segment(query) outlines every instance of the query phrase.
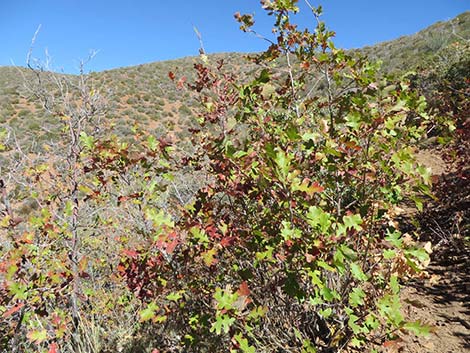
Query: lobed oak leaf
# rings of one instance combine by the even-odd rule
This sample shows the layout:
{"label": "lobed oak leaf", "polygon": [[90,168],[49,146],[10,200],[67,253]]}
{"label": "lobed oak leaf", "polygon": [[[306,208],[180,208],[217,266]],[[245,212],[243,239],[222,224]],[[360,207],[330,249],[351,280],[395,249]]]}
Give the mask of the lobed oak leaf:
{"label": "lobed oak leaf", "polygon": [[48,337],[47,332],[45,329],[40,329],[42,330],[33,330],[27,333],[27,337],[29,341],[34,343],[39,344],[47,340]]}
{"label": "lobed oak leaf", "polygon": [[216,253],[217,255],[217,250],[213,248],[214,249],[211,249],[202,253],[201,255],[206,266],[210,267],[211,266],[217,263],[218,261],[215,257]]}
{"label": "lobed oak leaf", "polygon": [[234,241],[235,241],[235,237],[231,237],[229,236],[221,239],[220,244],[223,247],[227,247],[233,245]]}
{"label": "lobed oak leaf", "polygon": [[243,281],[240,285],[240,286],[237,292],[240,296],[249,296],[251,292],[250,291],[249,289],[246,281]]}
{"label": "lobed oak leaf", "polygon": [[310,188],[311,191],[314,192],[318,192],[316,193],[322,192],[324,191],[324,187],[320,186],[321,185],[317,182],[313,182]]}

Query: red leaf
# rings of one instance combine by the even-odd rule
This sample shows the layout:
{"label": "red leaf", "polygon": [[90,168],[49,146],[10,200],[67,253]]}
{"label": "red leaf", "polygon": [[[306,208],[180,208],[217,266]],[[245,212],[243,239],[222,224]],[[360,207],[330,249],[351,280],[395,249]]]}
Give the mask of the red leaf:
{"label": "red leaf", "polygon": [[239,289],[238,289],[237,293],[242,296],[248,296],[250,295],[250,291],[249,289],[246,281],[243,281],[240,285]]}
{"label": "red leaf", "polygon": [[122,252],[124,255],[133,259],[136,259],[138,257],[139,253],[134,250],[128,249],[124,249]]}
{"label": "red leaf", "polygon": [[317,192],[317,193],[322,192],[324,191],[324,187],[320,186],[318,182],[314,182],[314,184],[313,182],[310,188],[312,192],[312,193]]}
{"label": "red leaf", "polygon": [[177,87],[178,89],[182,89],[184,86],[185,81],[186,83],[186,77],[183,76],[183,77],[179,79],[177,83]]}
{"label": "red leaf", "polygon": [[225,237],[221,239],[220,244],[222,247],[226,247],[232,245],[234,243],[235,237]]}
{"label": "red leaf", "polygon": [[57,348],[57,343],[54,342],[50,344],[48,353],[58,353]]}
{"label": "red leaf", "polygon": [[217,228],[214,225],[210,224],[212,225],[208,225],[205,229],[207,233],[211,239],[219,239],[220,237],[220,235]]}
{"label": "red leaf", "polygon": [[21,309],[25,304],[24,303],[20,303],[8,310],[2,315],[4,319],[10,316]]}
{"label": "red leaf", "polygon": [[172,254],[174,251],[179,242],[177,239],[175,239],[171,242],[166,244],[166,251],[168,254]]}
{"label": "red leaf", "polygon": [[387,350],[387,352],[393,353],[397,353],[401,351],[403,345],[403,341],[401,338],[397,338],[397,339],[386,341],[383,344],[384,348],[388,349]]}
{"label": "red leaf", "polygon": [[168,74],[168,77],[173,81],[175,78],[176,77],[174,73],[170,71]]}

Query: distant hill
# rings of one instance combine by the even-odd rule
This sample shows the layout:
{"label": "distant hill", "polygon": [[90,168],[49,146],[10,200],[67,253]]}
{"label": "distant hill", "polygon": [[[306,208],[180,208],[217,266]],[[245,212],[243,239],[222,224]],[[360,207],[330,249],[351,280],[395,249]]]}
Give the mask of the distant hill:
{"label": "distant hill", "polygon": [[423,30],[415,34],[401,37],[397,39],[376,44],[372,46],[367,46],[356,50],[372,59],[383,61],[383,69],[389,72],[400,70],[408,70],[413,68],[446,47],[453,42],[470,41],[470,10],[459,15],[450,21],[438,22]]}
{"label": "distant hill", "polygon": [[[117,132],[123,136],[129,135],[133,122],[137,122],[157,135],[172,134],[177,140],[185,134],[186,127],[192,124],[190,117],[194,102],[189,94],[178,90],[168,76],[168,71],[174,71],[178,77],[185,75],[191,77],[193,64],[201,60],[197,57],[188,57],[180,59],[122,68],[90,74],[93,84],[108,96],[109,106],[107,117],[115,122]],[[437,23],[413,35],[401,37],[397,39],[352,51],[366,55],[374,60],[379,59],[383,61],[384,71],[392,72],[412,69],[443,48],[456,41],[470,40],[470,12],[466,12],[449,21]],[[29,79],[30,72],[26,68],[0,67],[0,126],[8,126],[15,131],[19,140],[28,143],[35,140],[40,144],[54,138],[54,119],[44,113],[40,104],[33,99],[24,88],[23,82]],[[211,55],[211,60],[223,59],[226,63],[242,76],[255,68],[243,60],[243,54],[233,53]]]}

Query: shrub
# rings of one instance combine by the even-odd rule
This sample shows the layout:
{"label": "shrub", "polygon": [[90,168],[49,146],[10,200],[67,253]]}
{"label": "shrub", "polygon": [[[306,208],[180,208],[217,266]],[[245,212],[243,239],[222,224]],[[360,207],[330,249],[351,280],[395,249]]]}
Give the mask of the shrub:
{"label": "shrub", "polygon": [[[17,220],[6,199],[17,192],[0,184],[6,215],[0,221],[2,236],[10,242],[1,251],[0,284],[0,348],[16,352],[54,351],[78,348],[87,351],[103,349],[102,337],[116,337],[117,332],[127,332],[129,350],[203,352],[335,352],[348,345],[359,347],[391,336],[396,330],[420,332],[426,329],[419,324],[406,322],[400,312],[399,295],[400,282],[419,271],[429,256],[394,227],[389,211],[406,196],[420,206],[419,194],[428,192],[429,174],[413,160],[412,147],[422,136],[429,117],[425,114],[426,102],[410,89],[409,83],[377,78],[377,66],[336,48],[330,39],[333,35],[320,19],[321,8],[311,8],[319,23],[314,32],[299,30],[289,19],[298,10],[294,0],[262,1],[264,7],[274,19],[276,40],[265,52],[249,58],[256,67],[242,82],[223,62],[211,62],[204,56],[194,65],[196,78],[186,86],[199,103],[198,128],[191,129],[193,148],[174,149],[166,131],[159,129],[152,135],[118,121],[116,128],[126,139],[103,134],[93,125],[96,114],[105,114],[98,95],[81,86],[77,104],[57,104],[71,110],[54,116],[62,125],[63,143],[51,147],[68,151],[65,158],[35,159],[14,177],[25,187],[18,198],[34,202],[29,219]],[[237,14],[242,30],[251,31],[253,17]],[[11,156],[22,161],[22,151]],[[78,85],[88,82],[81,76]],[[118,350],[112,341],[109,349]]]}
{"label": "shrub", "polygon": [[[205,172],[208,180],[177,222],[154,210],[148,210],[147,216],[152,225],[153,242],[149,248],[138,247],[122,262],[122,274],[129,287],[146,306],[139,314],[143,332],[153,336],[158,350],[185,345],[184,351],[282,352],[337,352],[347,345],[362,347],[372,336],[379,341],[398,329],[419,332],[427,329],[419,324],[406,322],[400,310],[399,291],[401,281],[420,270],[429,255],[394,227],[388,212],[405,197],[412,198],[421,208],[420,193],[428,193],[429,173],[414,161],[411,147],[423,136],[428,118],[424,100],[411,90],[408,82],[392,82],[376,77],[377,66],[362,59],[356,59],[336,48],[330,39],[333,35],[320,20],[314,33],[300,30],[290,22],[290,13],[297,12],[296,1],[264,1],[264,8],[274,17],[277,40],[263,53],[251,59],[260,66],[248,83],[237,82],[235,73],[225,70],[223,62],[209,63],[206,57],[195,65],[196,80],[188,86],[197,93],[201,108],[199,119],[201,126],[194,131],[195,155],[180,162]],[[250,15],[236,15],[242,30],[249,31],[253,21]],[[311,95],[317,83],[323,83],[325,90],[318,95]],[[317,19],[322,9],[312,9]]]}

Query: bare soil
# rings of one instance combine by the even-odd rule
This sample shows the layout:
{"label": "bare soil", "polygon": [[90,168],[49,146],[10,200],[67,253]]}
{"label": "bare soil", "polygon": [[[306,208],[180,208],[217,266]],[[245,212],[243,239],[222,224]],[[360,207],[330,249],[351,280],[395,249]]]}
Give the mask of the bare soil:
{"label": "bare soil", "polygon": [[397,340],[388,343],[381,351],[388,353],[459,353],[470,352],[470,222],[470,166],[457,169],[445,162],[438,151],[423,151],[418,157],[420,162],[431,168],[435,181],[434,192],[438,199],[429,203],[423,213],[413,216],[419,225],[404,222],[405,231],[419,231],[421,241],[432,241],[433,251],[426,278],[412,281],[406,284],[402,294],[403,312],[410,321],[418,320],[432,327],[428,336],[417,337],[399,332]]}

